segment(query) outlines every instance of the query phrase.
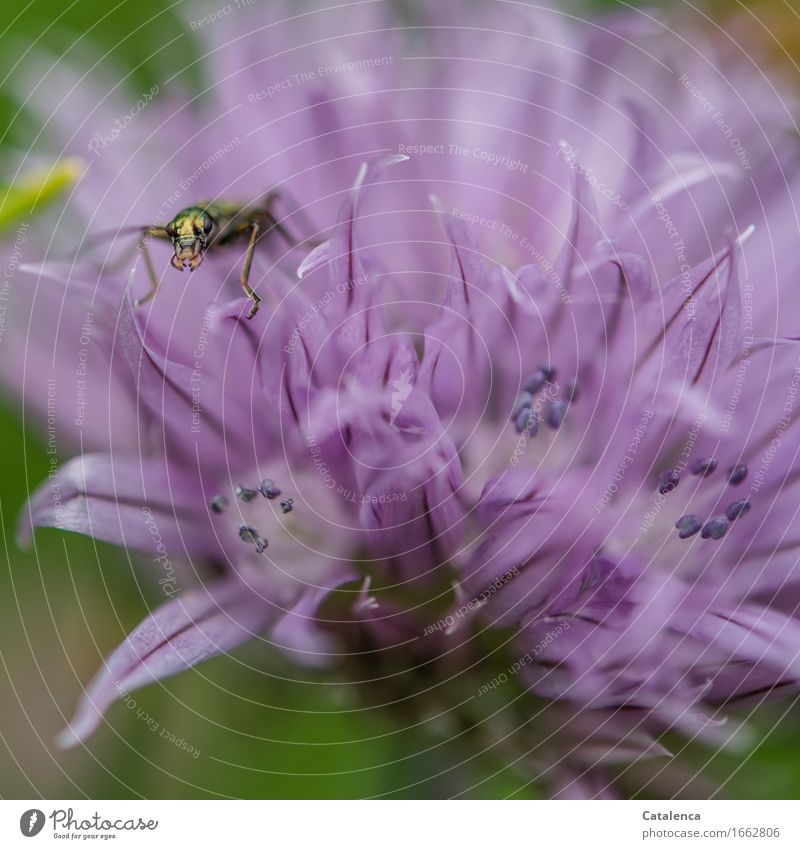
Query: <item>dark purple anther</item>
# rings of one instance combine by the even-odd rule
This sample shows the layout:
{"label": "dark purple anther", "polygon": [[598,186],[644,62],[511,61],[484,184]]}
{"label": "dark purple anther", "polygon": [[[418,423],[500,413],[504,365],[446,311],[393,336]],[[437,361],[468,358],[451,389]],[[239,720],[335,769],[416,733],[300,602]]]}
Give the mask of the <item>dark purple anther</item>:
{"label": "dark purple anther", "polygon": [[743,481],[747,477],[748,471],[748,466],[744,463],[739,463],[729,469],[729,482],[733,485],[737,485]]}
{"label": "dark purple anther", "polygon": [[280,505],[284,514],[288,513],[292,511],[294,502],[292,498],[288,498],[280,502]]}
{"label": "dark purple anther", "polygon": [[530,437],[536,436],[538,429],[538,418],[536,413],[531,408],[527,408],[521,411],[514,423],[516,431],[521,434],[526,431]]}
{"label": "dark purple anther", "polygon": [[679,530],[679,538],[684,539],[688,538],[699,532],[703,524],[702,519],[696,515],[692,514],[683,516],[675,523],[675,527]]}
{"label": "dark purple anther", "polygon": [[717,540],[723,537],[729,528],[729,520],[724,516],[716,516],[708,521],[703,527],[701,533],[701,537],[705,539],[712,539]]}
{"label": "dark purple anther", "polygon": [[738,518],[745,515],[750,509],[751,505],[749,501],[745,499],[731,503],[727,508],[725,512],[726,517],[731,521],[733,521]]}
{"label": "dark purple anther", "polygon": [[240,485],[236,487],[235,492],[236,496],[245,503],[252,501],[258,494],[257,490]]}
{"label": "dark purple anther", "polygon": [[559,428],[562,424],[566,415],[568,405],[564,400],[556,400],[550,407],[547,412],[546,419],[547,425],[554,430]]}
{"label": "dark purple anther", "polygon": [[530,409],[533,403],[533,395],[527,391],[522,391],[517,397],[510,417],[512,421],[516,421],[520,414],[522,412],[526,409]]}
{"label": "dark purple anther", "polygon": [[535,396],[544,385],[548,378],[542,369],[538,369],[528,380],[523,387],[523,391]]}
{"label": "dark purple anther", "polygon": [[254,545],[258,553],[262,553],[268,546],[268,542],[265,538],[261,537],[255,529],[245,525],[241,525],[239,528],[239,537],[245,542]]}
{"label": "dark purple anther", "polygon": [[557,372],[556,368],[550,365],[541,365],[540,370],[544,376],[546,381],[550,382],[554,382]]}
{"label": "dark purple anther", "polygon": [[217,514],[221,514],[227,508],[229,503],[227,498],[222,495],[216,495],[210,502],[210,506],[212,511]]}
{"label": "dark purple anther", "polygon": [[264,479],[260,485],[259,490],[264,497],[268,499],[273,499],[277,497],[281,494],[281,490],[276,486],[273,480],[269,479]]}
{"label": "dark purple anther", "polygon": [[711,457],[707,457],[703,458],[699,458],[693,462],[690,470],[692,474],[697,475],[707,476],[713,473],[717,467],[718,463],[716,459]]}
{"label": "dark purple anther", "polygon": [[239,528],[239,536],[242,540],[251,544],[255,543],[255,540],[259,538],[258,532],[254,529],[245,525],[241,525]]}
{"label": "dark purple anther", "polygon": [[677,471],[673,469],[668,469],[659,474],[658,485],[658,489],[660,494],[664,495],[674,490],[678,485],[680,477]]}

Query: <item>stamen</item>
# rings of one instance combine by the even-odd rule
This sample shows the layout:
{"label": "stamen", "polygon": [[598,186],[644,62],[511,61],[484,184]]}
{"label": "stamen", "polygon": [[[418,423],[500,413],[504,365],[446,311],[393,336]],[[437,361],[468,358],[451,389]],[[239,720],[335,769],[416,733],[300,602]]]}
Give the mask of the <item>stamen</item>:
{"label": "stamen", "polygon": [[579,396],[579,392],[576,383],[572,382],[565,387],[565,397],[568,402],[572,402],[577,400]]}
{"label": "stamen", "polygon": [[239,525],[239,537],[244,541],[253,544],[258,537],[258,532],[254,529],[245,525]]}
{"label": "stamen", "polygon": [[514,425],[517,433],[527,432],[532,437],[537,436],[539,423],[537,414],[529,407],[522,410],[515,421]]}
{"label": "stamen", "polygon": [[733,521],[738,518],[745,515],[750,510],[751,506],[749,500],[745,499],[731,503],[726,509],[725,514],[729,521]]}
{"label": "stamen", "polygon": [[712,457],[698,458],[692,465],[690,469],[691,473],[695,475],[700,475],[705,477],[713,473],[717,467],[718,463],[716,459]]}
{"label": "stamen", "polygon": [[543,365],[539,368],[544,375],[546,381],[553,383],[555,379],[557,372],[556,368],[550,365]]}
{"label": "stamen", "polygon": [[728,469],[729,477],[729,482],[733,485],[737,485],[743,481],[747,476],[748,472],[748,466],[744,463],[740,463],[733,466]]}
{"label": "stamen", "polygon": [[548,410],[546,420],[549,427],[555,430],[561,426],[565,418],[568,406],[567,402],[563,400],[556,400],[550,407]]}
{"label": "stamen", "polygon": [[283,513],[286,514],[292,511],[294,502],[292,498],[287,498],[289,499],[282,500],[280,504]]}
{"label": "stamen", "polygon": [[281,490],[277,487],[272,479],[264,479],[259,486],[259,490],[264,497],[268,499],[273,499],[277,497],[281,494]]}
{"label": "stamen", "polygon": [[210,502],[210,506],[212,511],[217,514],[221,514],[229,505],[228,499],[222,495],[215,495]]}
{"label": "stamen", "polygon": [[701,533],[701,537],[705,539],[711,538],[717,540],[723,537],[729,528],[729,520],[724,516],[716,516],[708,521],[703,527]]}
{"label": "stamen", "polygon": [[236,496],[245,503],[252,501],[258,495],[258,491],[241,485],[238,485],[235,490]]}
{"label": "stamen", "polygon": [[675,523],[675,527],[679,530],[679,538],[684,539],[688,538],[698,533],[703,525],[702,519],[698,515],[690,514],[682,517]]}
{"label": "stamen", "polygon": [[255,529],[245,525],[241,525],[239,528],[239,537],[245,542],[255,545],[257,552],[261,553],[268,547],[268,542],[265,538],[261,537]]}
{"label": "stamen", "polygon": [[547,373],[541,368],[535,372],[523,387],[523,391],[535,396],[541,389],[547,381]]}
{"label": "stamen", "polygon": [[658,489],[660,494],[664,495],[674,490],[678,485],[680,478],[678,472],[674,469],[668,469],[659,474],[658,485]]}
{"label": "stamen", "polygon": [[521,412],[526,409],[530,409],[533,403],[533,395],[528,391],[523,391],[518,395],[511,413],[511,420],[515,422]]}

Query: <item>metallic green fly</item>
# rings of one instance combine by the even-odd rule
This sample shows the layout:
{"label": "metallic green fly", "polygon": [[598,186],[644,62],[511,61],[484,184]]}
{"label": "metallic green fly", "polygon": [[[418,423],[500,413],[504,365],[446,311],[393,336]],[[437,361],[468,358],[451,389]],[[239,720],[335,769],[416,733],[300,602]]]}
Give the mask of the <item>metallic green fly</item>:
{"label": "metallic green fly", "polygon": [[[145,295],[134,302],[137,307],[150,301],[158,290],[160,281],[148,248],[148,241],[153,238],[172,242],[173,250],[171,264],[175,269],[192,271],[199,267],[206,253],[219,251],[223,248],[247,244],[240,280],[244,293],[253,301],[246,318],[251,319],[256,315],[262,299],[249,284],[250,273],[254,255],[260,239],[279,233],[293,247],[299,244],[275,216],[273,208],[279,193],[271,191],[261,203],[249,206],[226,201],[201,202],[180,210],[166,226],[149,226],[128,228],[124,231],[115,231],[115,235],[125,232],[137,232],[141,235],[136,247],[142,252],[151,286]],[[102,237],[109,234],[97,234]]]}

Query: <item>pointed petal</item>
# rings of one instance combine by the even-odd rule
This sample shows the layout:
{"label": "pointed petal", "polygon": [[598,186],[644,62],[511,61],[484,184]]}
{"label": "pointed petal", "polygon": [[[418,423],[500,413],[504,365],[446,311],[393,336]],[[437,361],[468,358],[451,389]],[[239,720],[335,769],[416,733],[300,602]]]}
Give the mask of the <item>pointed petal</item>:
{"label": "pointed petal", "polygon": [[202,485],[191,478],[187,470],[171,466],[160,459],[148,459],[137,456],[110,457],[104,454],[88,454],[69,461],[34,493],[20,517],[18,535],[21,545],[29,542],[34,527],[49,527],[84,534],[151,554],[157,554],[157,544],[165,547],[171,558],[186,554],[219,554],[219,548],[202,499]]}
{"label": "pointed petal", "polygon": [[426,329],[424,351],[419,380],[426,385],[440,415],[446,418],[458,411],[465,428],[468,417],[485,411],[492,373],[491,354],[484,340],[496,336],[493,325],[503,321],[502,307],[509,299],[507,279],[500,273],[490,277],[487,262],[465,223],[448,212],[432,196],[431,200],[439,215],[451,248],[451,268],[447,287],[439,315]]}
{"label": "pointed petal", "polygon": [[479,247],[465,223],[444,209],[436,197],[430,196],[431,203],[439,215],[446,235],[451,246],[452,266],[442,311],[443,315],[452,311],[464,314],[468,312],[471,301],[486,289],[486,265]]}
{"label": "pointed petal", "polygon": [[664,363],[656,362],[651,366],[659,371],[659,380],[666,384],[669,379],[696,383],[707,374],[712,375],[726,369],[742,353],[741,301],[736,259],[740,245],[751,231],[747,231],[738,239],[691,271],[691,275],[673,278],[664,288],[661,297],[653,299],[645,314],[645,321],[650,321],[653,329],[652,340],[646,348],[640,365],[648,359],[659,360],[658,352],[663,350]]}
{"label": "pointed petal", "polygon": [[230,580],[212,587],[193,590],[165,604],[143,621],[109,657],[82,697],[74,717],[69,726],[58,735],[56,742],[60,748],[70,748],[85,740],[97,728],[109,706],[118,698],[127,699],[130,692],[153,682],[177,674],[214,656],[228,651],[254,637],[265,628],[274,614],[272,606],[249,587],[237,580]]}
{"label": "pointed petal", "polygon": [[346,284],[346,306],[350,306],[357,281],[363,279],[365,273],[363,263],[358,254],[355,243],[355,230],[362,190],[378,181],[383,174],[389,167],[408,159],[406,155],[399,154],[385,156],[363,163],[347,199],[340,208],[336,227],[329,244],[328,252],[331,281],[334,287],[340,284]]}
{"label": "pointed petal", "polygon": [[331,241],[325,241],[317,246],[306,255],[297,270],[297,277],[302,280],[306,275],[322,265],[330,259]]}
{"label": "pointed petal", "polygon": [[571,146],[563,140],[560,144],[561,155],[572,165],[573,193],[572,212],[567,234],[564,243],[554,266],[554,275],[569,292],[573,275],[580,266],[588,262],[594,247],[603,237],[603,233],[598,223],[598,212],[593,193],[588,181],[578,171],[579,163],[570,152]]}

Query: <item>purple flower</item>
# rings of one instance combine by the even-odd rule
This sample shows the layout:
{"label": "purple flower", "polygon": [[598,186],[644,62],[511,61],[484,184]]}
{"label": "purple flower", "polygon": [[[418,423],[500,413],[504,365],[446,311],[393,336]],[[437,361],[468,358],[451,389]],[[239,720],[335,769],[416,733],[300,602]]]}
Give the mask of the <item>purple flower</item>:
{"label": "purple flower", "polygon": [[[41,286],[66,285],[70,303],[93,310],[93,340],[106,365],[91,377],[96,452],[76,457],[32,497],[21,527],[55,526],[118,544],[177,570],[175,596],[151,614],[108,659],[83,697],[62,745],[86,740],[114,699],[254,638],[310,664],[336,664],[381,679],[383,669],[404,670],[396,699],[460,707],[502,759],[520,759],[558,794],[606,795],[612,764],[669,755],[656,738],[670,728],[726,745],[737,733],[723,722],[729,704],[796,690],[800,667],[800,628],[794,604],[799,433],[794,421],[800,374],[792,298],[798,263],[782,102],[766,82],[733,67],[725,84],[658,22],[638,15],[579,26],[543,9],[481,7],[468,13],[444,4],[407,33],[369,6],[360,36],[334,11],[243,27],[241,14],[214,26],[216,85],[200,116],[191,115],[174,92],[137,118],[139,129],[99,152],[79,197],[88,221],[150,222],[206,195],[250,199],[283,185],[282,223],[306,243],[290,250],[267,238],[256,259],[263,310],[250,322],[247,303],[226,280],[240,255],[210,255],[189,281],[169,270],[153,304],[134,309],[125,276],[47,263],[38,270]],[[57,113],[72,138],[95,128],[94,98],[80,85]],[[519,728],[517,749],[510,748],[491,706],[499,697]],[[147,283],[141,262],[129,280],[135,296]],[[118,436],[112,415],[124,410],[127,428]],[[54,338],[75,332],[63,319]],[[19,340],[36,354],[43,341]]]}

